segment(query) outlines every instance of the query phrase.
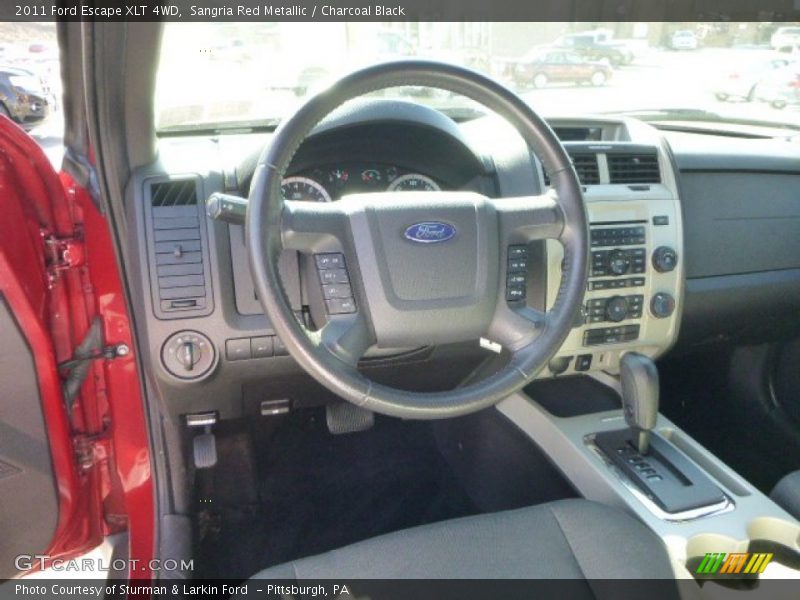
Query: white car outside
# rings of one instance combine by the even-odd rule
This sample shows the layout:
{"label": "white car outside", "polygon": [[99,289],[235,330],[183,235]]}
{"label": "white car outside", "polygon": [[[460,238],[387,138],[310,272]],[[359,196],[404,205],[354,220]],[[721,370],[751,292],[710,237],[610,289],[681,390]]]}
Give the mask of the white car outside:
{"label": "white car outside", "polygon": [[695,50],[698,46],[698,41],[696,35],[691,30],[681,30],[674,32],[670,38],[670,47],[675,50]]}
{"label": "white car outside", "polygon": [[713,92],[716,98],[721,101],[736,99],[752,100],[754,91],[758,83],[775,71],[786,66],[792,61],[788,58],[780,57],[776,58],[767,58],[753,62],[746,63],[724,74],[722,78],[714,85]]}
{"label": "white car outside", "polygon": [[795,26],[779,27],[771,37],[770,44],[772,48],[778,50],[786,48],[800,48],[800,27]]}

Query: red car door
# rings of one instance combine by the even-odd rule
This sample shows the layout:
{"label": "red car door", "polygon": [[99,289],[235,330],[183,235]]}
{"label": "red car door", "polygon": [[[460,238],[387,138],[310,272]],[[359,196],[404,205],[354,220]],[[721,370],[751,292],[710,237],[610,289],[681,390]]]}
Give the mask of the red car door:
{"label": "red car door", "polygon": [[[153,493],[146,430],[126,308],[107,224],[85,190],[75,185],[66,174],[57,175],[41,148],[18,126],[6,117],[0,117],[0,202],[4,212],[0,224],[0,474],[0,579],[57,565],[98,545],[106,535],[128,531],[130,557],[147,562],[153,554]],[[140,566],[130,577],[150,576],[150,572]]]}
{"label": "red car door", "polygon": [[566,65],[564,64],[563,57],[563,53],[559,52],[550,52],[545,57],[546,73],[550,81],[563,81],[567,73],[565,70]]}
{"label": "red car door", "polygon": [[573,53],[565,53],[565,62],[570,71],[569,80],[574,82],[577,81],[585,81],[590,79],[593,72],[593,66],[577,54]]}

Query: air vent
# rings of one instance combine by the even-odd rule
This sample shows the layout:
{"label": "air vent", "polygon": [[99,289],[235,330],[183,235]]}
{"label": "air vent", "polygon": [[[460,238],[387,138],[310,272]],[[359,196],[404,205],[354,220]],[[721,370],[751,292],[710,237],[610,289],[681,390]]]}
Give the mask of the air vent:
{"label": "air vent", "polygon": [[150,183],[149,233],[152,239],[151,252],[151,277],[155,307],[158,315],[167,318],[170,313],[178,313],[176,317],[191,312],[207,314],[211,309],[210,279],[207,267],[208,263],[205,226],[197,201],[198,195],[196,178],[154,182]]}
{"label": "air vent", "polygon": [[571,156],[572,161],[580,182],[584,185],[598,184],[600,180],[599,177],[599,171],[596,154],[576,154]]}
{"label": "air vent", "polygon": [[156,183],[151,185],[151,203],[153,207],[194,206],[197,204],[196,182],[193,180],[175,180]]}
{"label": "air vent", "polygon": [[657,154],[607,154],[610,184],[633,184],[660,183],[660,175]]}
{"label": "air vent", "polygon": [[[599,174],[599,170],[597,160],[597,155],[593,153],[585,153],[583,154],[571,154],[570,157],[577,174],[579,180],[582,185],[591,185],[600,183]],[[549,186],[550,182],[549,176],[545,172],[545,184]]]}

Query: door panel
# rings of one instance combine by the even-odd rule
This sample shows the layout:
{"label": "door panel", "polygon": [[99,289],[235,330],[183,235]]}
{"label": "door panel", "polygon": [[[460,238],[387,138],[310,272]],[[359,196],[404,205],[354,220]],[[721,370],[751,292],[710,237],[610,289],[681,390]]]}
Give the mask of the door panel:
{"label": "door panel", "polygon": [[0,296],[0,379],[3,391],[0,406],[0,541],[0,579],[16,575],[15,556],[44,552],[53,538],[58,524],[59,509],[56,482],[51,460],[51,454],[33,355],[4,297]]}
{"label": "door panel", "polygon": [[[58,364],[69,359],[84,334],[89,316],[86,302],[88,286],[83,283],[79,269],[66,268],[67,258],[53,247],[71,238],[77,226],[64,187],[41,149],[20,127],[0,116],[0,205],[4,217],[0,221],[0,295],[5,316],[0,329],[0,458],[12,473],[0,479],[0,547],[3,557],[24,554],[64,558],[77,555],[100,543],[103,533],[97,469],[88,463],[79,465],[76,443],[80,434],[90,433],[92,398],[84,393],[70,416],[67,411]],[[14,574],[14,561],[2,559],[0,578]]]}

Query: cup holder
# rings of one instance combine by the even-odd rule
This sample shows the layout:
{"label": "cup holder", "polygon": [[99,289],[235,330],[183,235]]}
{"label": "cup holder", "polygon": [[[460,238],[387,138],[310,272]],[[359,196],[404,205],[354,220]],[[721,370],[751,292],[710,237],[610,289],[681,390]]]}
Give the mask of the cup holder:
{"label": "cup holder", "polygon": [[686,568],[701,586],[712,581],[716,584],[729,588],[741,590],[753,589],[759,585],[760,575],[770,564],[777,565],[796,571],[800,571],[800,524],[772,517],[759,517],[748,524],[748,539],[740,540],[720,534],[702,534],[694,536],[688,540],[686,548]]}
{"label": "cup holder", "polygon": [[800,523],[788,521],[773,517],[760,517],[752,521],[748,527],[748,533],[750,540],[749,551],[753,553],[769,553],[773,554],[771,561],[785,566],[796,571],[800,571]]}
{"label": "cup holder", "polygon": [[792,550],[796,553],[800,552],[800,524],[796,521],[791,522],[786,520],[774,517],[760,517],[753,520],[748,524],[747,531],[749,540],[755,540],[771,542],[780,545],[785,546],[788,550]]}

